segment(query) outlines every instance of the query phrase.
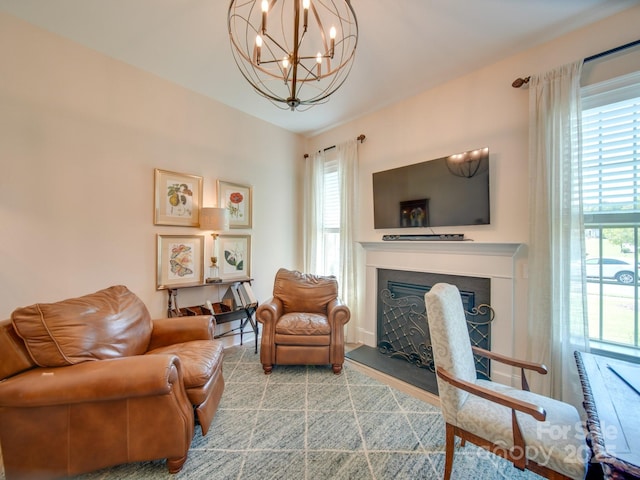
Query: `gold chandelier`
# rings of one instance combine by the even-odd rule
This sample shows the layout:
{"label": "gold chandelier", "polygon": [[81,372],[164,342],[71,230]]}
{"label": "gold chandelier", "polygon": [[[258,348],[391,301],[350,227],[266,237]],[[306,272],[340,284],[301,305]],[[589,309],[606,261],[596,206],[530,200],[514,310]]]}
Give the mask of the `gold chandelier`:
{"label": "gold chandelier", "polygon": [[282,109],[301,110],[326,101],[345,81],[352,67],[358,38],[358,23],[350,0],[231,0],[228,13],[228,26],[232,52],[236,63],[242,74],[258,93],[271,101]]}

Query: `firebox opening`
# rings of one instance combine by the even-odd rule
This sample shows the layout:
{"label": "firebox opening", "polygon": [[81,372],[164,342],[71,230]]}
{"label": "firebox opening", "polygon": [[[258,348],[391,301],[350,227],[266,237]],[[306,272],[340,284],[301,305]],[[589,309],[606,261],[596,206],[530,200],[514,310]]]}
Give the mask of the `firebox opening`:
{"label": "firebox opening", "polygon": [[[467,316],[467,323],[472,344],[490,350],[491,344],[490,340],[492,313],[492,308],[478,308],[484,305],[490,305],[490,279],[485,278],[396,270],[378,269],[377,316],[377,348],[362,346],[349,353],[347,357],[437,395],[437,387],[424,301],[424,295],[437,283],[444,282],[456,285],[460,291],[465,312],[476,312]],[[490,378],[490,365],[488,359],[476,357],[476,368],[479,378]]]}

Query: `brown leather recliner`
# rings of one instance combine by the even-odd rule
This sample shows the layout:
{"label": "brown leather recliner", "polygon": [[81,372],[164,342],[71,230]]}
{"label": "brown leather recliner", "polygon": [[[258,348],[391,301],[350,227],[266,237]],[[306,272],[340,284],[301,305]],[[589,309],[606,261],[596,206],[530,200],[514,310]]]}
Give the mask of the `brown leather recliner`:
{"label": "brown leather recliner", "polygon": [[335,374],[340,374],[344,360],[344,325],[350,320],[350,309],[338,298],[338,286],[336,278],[332,276],[324,277],[281,269],[276,274],[272,299],[260,305],[256,314],[257,320],[263,324],[260,356],[265,374],[270,374],[274,365],[331,365]]}
{"label": "brown leather recliner", "polygon": [[216,410],[224,387],[222,372],[223,347],[221,343],[213,340],[214,326],[212,317],[207,316],[152,320],[142,301],[124,286],[115,286],[85,296],[49,304],[38,304],[14,310],[11,320],[0,321],[0,443],[6,479],[49,478],[69,476],[123,463],[166,458],[168,470],[176,474],[184,465],[194,432],[194,407],[205,435]]}

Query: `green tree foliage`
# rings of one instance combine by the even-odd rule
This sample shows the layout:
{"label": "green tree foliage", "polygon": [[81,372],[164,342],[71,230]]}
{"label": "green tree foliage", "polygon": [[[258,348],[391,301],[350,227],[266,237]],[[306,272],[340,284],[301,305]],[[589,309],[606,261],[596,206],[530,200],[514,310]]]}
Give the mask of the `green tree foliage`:
{"label": "green tree foliage", "polygon": [[608,239],[610,243],[615,245],[619,245],[622,251],[630,247],[624,245],[634,245],[634,235],[633,228],[608,228],[603,230],[603,234],[604,238]]}

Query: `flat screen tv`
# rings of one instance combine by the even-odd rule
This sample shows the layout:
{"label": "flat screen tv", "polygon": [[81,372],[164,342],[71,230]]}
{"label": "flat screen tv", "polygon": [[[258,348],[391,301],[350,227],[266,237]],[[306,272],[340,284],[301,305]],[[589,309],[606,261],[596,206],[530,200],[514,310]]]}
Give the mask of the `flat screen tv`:
{"label": "flat screen tv", "polygon": [[373,174],[374,229],[483,225],[490,223],[489,182],[489,151],[487,147],[475,150],[379,172]]}

